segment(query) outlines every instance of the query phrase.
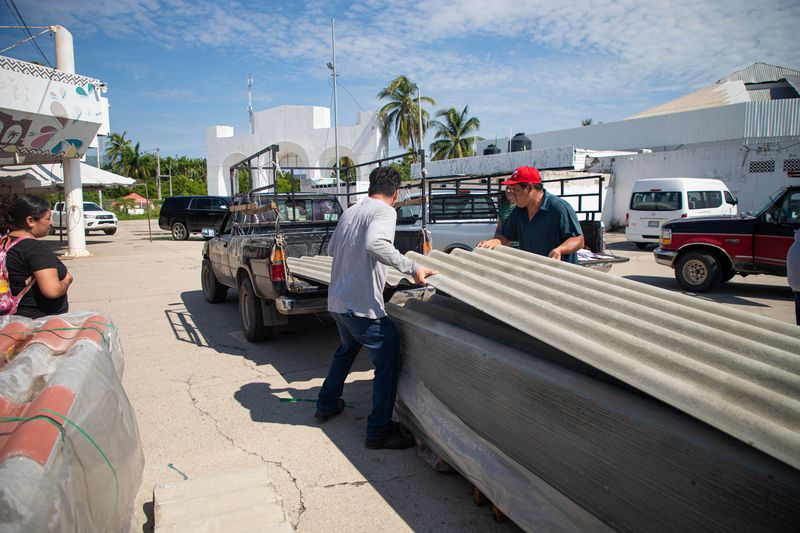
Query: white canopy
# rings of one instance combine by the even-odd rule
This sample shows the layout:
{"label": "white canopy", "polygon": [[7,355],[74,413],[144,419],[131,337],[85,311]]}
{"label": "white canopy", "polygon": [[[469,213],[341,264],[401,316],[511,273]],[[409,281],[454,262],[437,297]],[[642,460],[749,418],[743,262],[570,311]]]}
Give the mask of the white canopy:
{"label": "white canopy", "polygon": [[[44,189],[63,188],[64,181],[63,176],[63,166],[59,163],[48,164],[0,167],[0,192],[11,192],[32,191]],[[115,174],[81,162],[81,180],[83,188],[104,188],[116,186],[130,186],[136,183],[133,179]]]}

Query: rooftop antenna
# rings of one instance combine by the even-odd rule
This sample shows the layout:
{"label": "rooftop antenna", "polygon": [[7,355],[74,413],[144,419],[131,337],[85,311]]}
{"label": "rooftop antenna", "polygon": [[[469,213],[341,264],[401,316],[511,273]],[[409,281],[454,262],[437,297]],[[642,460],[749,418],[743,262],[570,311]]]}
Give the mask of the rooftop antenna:
{"label": "rooftop antenna", "polygon": [[252,91],[253,79],[251,74],[248,74],[248,111],[250,126],[250,133],[253,134],[255,133],[254,128],[254,115],[252,101]]}

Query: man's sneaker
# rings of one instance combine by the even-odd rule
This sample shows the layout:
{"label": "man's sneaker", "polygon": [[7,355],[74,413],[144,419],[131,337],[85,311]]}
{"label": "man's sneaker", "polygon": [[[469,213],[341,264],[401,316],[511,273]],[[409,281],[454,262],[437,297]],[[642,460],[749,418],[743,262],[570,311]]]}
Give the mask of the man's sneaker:
{"label": "man's sneaker", "polygon": [[399,425],[396,424],[390,434],[385,438],[380,440],[366,439],[365,444],[366,448],[374,450],[385,449],[398,450],[407,449],[415,446],[415,438]]}
{"label": "man's sneaker", "polygon": [[336,405],[333,411],[329,413],[324,414],[317,410],[314,416],[320,422],[325,422],[332,417],[340,414],[344,411],[345,405],[344,400],[340,398],[336,401]]}

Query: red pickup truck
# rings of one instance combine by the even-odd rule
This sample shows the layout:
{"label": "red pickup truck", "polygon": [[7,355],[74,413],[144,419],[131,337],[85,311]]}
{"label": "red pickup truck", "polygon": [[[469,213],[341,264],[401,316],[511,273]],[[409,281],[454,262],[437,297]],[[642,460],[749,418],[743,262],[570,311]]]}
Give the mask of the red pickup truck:
{"label": "red pickup truck", "polygon": [[786,256],[794,238],[794,232],[800,229],[800,186],[792,186],[778,189],[760,207],[736,216],[721,216],[674,220],[666,223],[661,227],[660,246],[654,252],[656,262],[674,268],[676,280],[683,289],[692,292],[706,292],[729,280],[735,275],[766,274],[786,276]]}

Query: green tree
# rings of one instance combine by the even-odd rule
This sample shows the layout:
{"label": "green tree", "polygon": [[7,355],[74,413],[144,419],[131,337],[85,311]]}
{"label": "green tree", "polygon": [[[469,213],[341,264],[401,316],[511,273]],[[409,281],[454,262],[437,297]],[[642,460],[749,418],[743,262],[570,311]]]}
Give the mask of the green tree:
{"label": "green tree", "polygon": [[586,118],[581,121],[581,126],[588,126],[592,125],[593,121],[594,120],[590,117],[591,118]]}
{"label": "green tree", "polygon": [[401,181],[409,181],[412,179],[411,174],[411,166],[415,159],[415,155],[413,153],[409,153],[403,157],[403,159],[399,162],[394,162],[389,165],[397,171],[400,175]]}
{"label": "green tree", "polygon": [[[400,146],[407,150],[410,146],[412,152],[416,150],[420,132],[418,101],[416,97],[418,89],[416,84],[412,82],[404,75],[400,75],[377,93],[377,97],[382,100],[390,100],[379,110],[379,117],[384,135],[388,135],[393,129]],[[429,113],[422,108],[422,118],[423,126],[426,130],[429,122]],[[436,103],[432,97],[422,96],[421,101],[432,105]]]}
{"label": "green tree", "polygon": [[357,170],[353,168],[355,163],[350,157],[346,156],[342,156],[339,161],[340,173],[340,178],[343,182],[348,183],[354,183],[357,179]]}
{"label": "green tree", "polygon": [[148,166],[147,156],[140,151],[140,144],[138,141],[134,147],[127,151],[123,157],[123,163],[130,178],[140,181],[145,181],[150,177],[151,172]]}
{"label": "green tree", "polygon": [[121,134],[111,133],[109,141],[105,151],[109,162],[110,169],[115,172],[125,172],[123,167],[125,155],[126,153],[131,150],[131,140],[125,139],[126,131]]}
{"label": "green tree", "polygon": [[436,117],[443,120],[435,120],[433,124],[436,129],[435,140],[431,145],[432,160],[452,159],[475,155],[474,139],[476,141],[476,134],[480,126],[479,118],[469,115],[468,105],[459,113],[455,107],[438,111]]}
{"label": "green tree", "polygon": [[300,179],[289,172],[279,172],[277,175],[278,193],[292,192],[300,192]]}

